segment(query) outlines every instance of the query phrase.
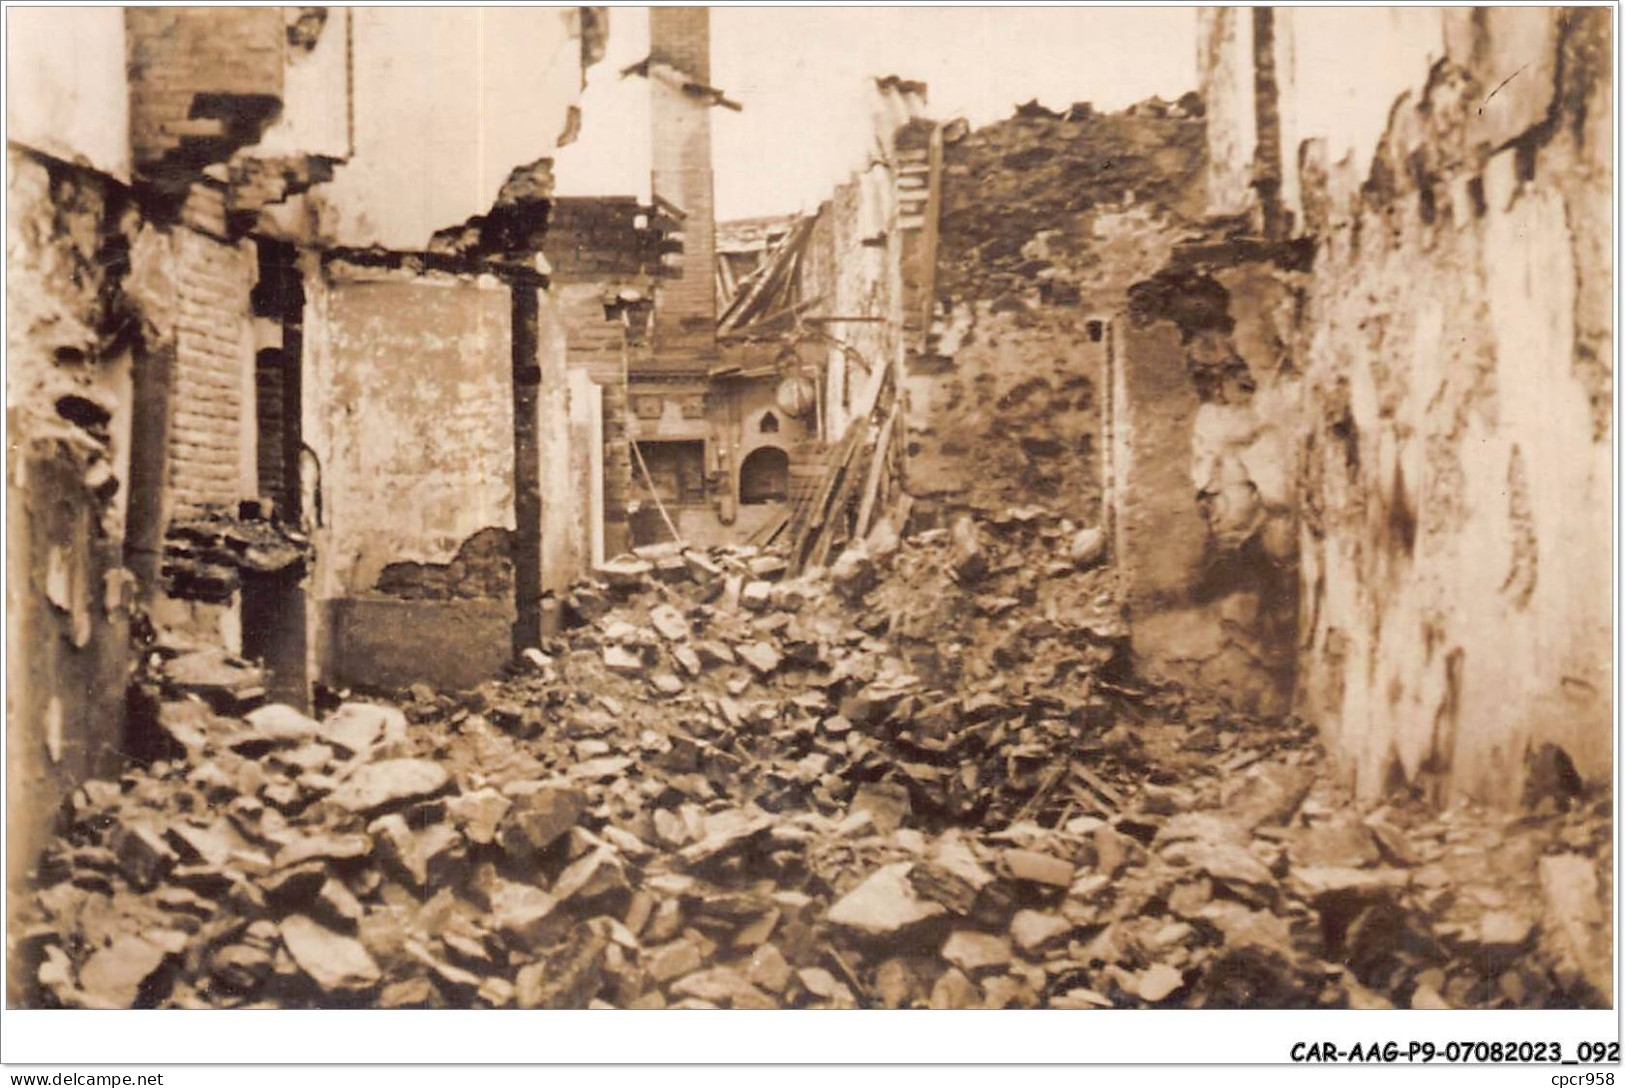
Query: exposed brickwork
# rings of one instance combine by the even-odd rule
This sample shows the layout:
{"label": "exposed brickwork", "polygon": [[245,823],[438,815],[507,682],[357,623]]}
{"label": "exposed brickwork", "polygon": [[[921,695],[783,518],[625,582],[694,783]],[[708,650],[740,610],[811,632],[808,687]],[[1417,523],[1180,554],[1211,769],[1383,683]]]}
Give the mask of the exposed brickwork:
{"label": "exposed brickwork", "polygon": [[241,464],[244,418],[244,371],[247,360],[243,339],[248,320],[253,261],[247,244],[233,245],[192,230],[177,231],[178,298],[174,402],[170,435],[169,483],[175,514],[181,516],[206,504],[230,504],[242,497]]}
{"label": "exposed brickwork", "polygon": [[660,266],[663,238],[647,208],[632,197],[560,197],[552,199],[544,245],[554,282],[604,281],[610,278],[655,275]]}
{"label": "exposed brickwork", "polygon": [[286,38],[283,10],[277,7],[251,8],[229,7],[132,7],[125,11],[128,65],[131,88],[131,138],[137,169],[148,168],[181,150],[196,150],[202,159],[224,159],[209,151],[243,145],[245,136],[257,137],[257,126],[269,120],[281,102]]}
{"label": "exposed brickwork", "polygon": [[503,528],[487,528],[473,535],[460,546],[455,556],[447,563],[400,562],[385,566],[375,586],[378,592],[406,599],[504,599],[513,593],[515,581],[512,534]]}

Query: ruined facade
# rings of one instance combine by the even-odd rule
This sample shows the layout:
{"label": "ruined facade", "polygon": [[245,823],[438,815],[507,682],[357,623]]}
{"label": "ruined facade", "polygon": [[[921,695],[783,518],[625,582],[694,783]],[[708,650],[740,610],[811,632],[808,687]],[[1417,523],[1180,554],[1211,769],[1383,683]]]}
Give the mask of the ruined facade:
{"label": "ruined facade", "polygon": [[814,214],[785,221],[778,233],[755,231],[720,245],[713,207],[710,110],[736,106],[709,82],[709,17],[705,9],[657,9],[651,13],[651,55],[627,71],[648,79],[651,97],[652,207],[641,208],[630,198],[565,199],[549,250],[565,307],[571,369],[602,391],[602,555],[678,537],[693,545],[767,540],[817,484],[826,448],[873,406],[880,378],[901,362],[905,332],[921,345],[931,316],[935,207],[934,124],[923,119],[924,86],[892,78],[874,83],[877,159],[843,186]]}
{"label": "ruined facade", "polygon": [[[383,685],[404,682],[403,665],[493,668],[540,635],[545,594],[587,565],[587,496],[573,485],[592,420],[572,407],[561,326],[539,255],[550,190],[547,156],[572,123],[584,66],[602,54],[602,11],[142,8],[22,11],[11,22],[8,172],[8,411],[13,438],[8,477],[10,748],[12,792],[9,884],[16,887],[69,784],[111,769],[130,749],[124,703],[135,630],[161,629],[160,650],[242,656],[270,667],[265,683],[284,702],[307,704],[313,683]],[[486,127],[480,118],[513,115],[519,101],[526,124]],[[413,60],[435,66],[437,81],[416,78]]]}
{"label": "ruined facade", "polygon": [[[1609,302],[1610,25],[1605,11],[1540,9],[1302,11],[1204,11],[1199,61],[1208,112],[1210,210],[1240,218],[1210,223],[1130,305],[1120,364],[1123,437],[1189,452],[1150,491],[1124,479],[1119,514],[1148,502],[1193,538],[1184,558],[1119,537],[1127,573],[1152,616],[1188,612],[1178,626],[1207,642],[1168,655],[1166,644],[1144,646],[1187,677],[1225,672],[1243,697],[1291,703],[1318,725],[1364,795],[1410,785],[1434,794],[1517,800],[1531,754],[1548,743],[1562,749],[1586,779],[1610,767],[1611,628],[1609,611],[1612,355]],[[1135,579],[1136,556],[1161,567]]]}

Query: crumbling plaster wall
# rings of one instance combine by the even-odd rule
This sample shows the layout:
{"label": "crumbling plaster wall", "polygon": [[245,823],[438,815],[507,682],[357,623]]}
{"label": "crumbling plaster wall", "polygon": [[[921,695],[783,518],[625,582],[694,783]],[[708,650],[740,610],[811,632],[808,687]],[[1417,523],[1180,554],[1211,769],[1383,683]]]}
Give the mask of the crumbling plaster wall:
{"label": "crumbling plaster wall", "polygon": [[[388,685],[420,679],[461,687],[491,673],[510,657],[514,575],[511,550],[492,539],[515,531],[514,409],[508,288],[494,279],[329,266],[322,275],[306,276],[304,431],[319,467],[321,523],[312,536],[318,556],[312,590],[326,616],[314,642],[324,675],[333,680]],[[413,592],[410,564],[431,568],[455,564],[480,566],[433,597]]]}
{"label": "crumbling plaster wall", "polygon": [[[604,300],[610,286],[596,280],[561,282],[556,278],[550,289],[567,331],[568,364],[572,386],[572,414],[576,417],[595,410],[584,407],[584,398],[595,395],[601,404],[597,412],[601,444],[597,457],[603,468],[598,475],[599,511],[594,520],[602,539],[602,551],[608,555],[620,554],[630,546],[627,506],[632,490],[632,467],[626,414],[628,409],[624,333],[621,321],[605,317]],[[590,382],[592,390],[578,384],[582,378]]]}
{"label": "crumbling plaster wall", "polygon": [[1199,10],[1196,23],[1199,89],[1208,122],[1207,135],[1208,150],[1207,193],[1209,208],[1215,215],[1234,214],[1245,208],[1251,200],[1251,169],[1257,136],[1252,68],[1253,33],[1251,11],[1245,8],[1217,7]]}
{"label": "crumbling plaster wall", "polygon": [[357,8],[282,8],[287,37],[295,38],[285,47],[282,80],[282,110],[248,154],[265,158],[292,155],[319,155],[338,160],[347,159],[351,153],[351,62],[355,45],[351,22]]}
{"label": "crumbling plaster wall", "polygon": [[[1439,796],[1464,794],[1503,802],[1518,798],[1529,750],[1547,741],[1562,746],[1586,777],[1606,777],[1611,761],[1611,352],[1609,236],[1611,139],[1610,14],[1602,9],[1295,10],[1277,12],[1276,63],[1286,229],[1314,245],[1313,266],[1291,336],[1302,359],[1301,438],[1292,457],[1300,525],[1301,612],[1298,699],[1367,796],[1408,783]],[[1216,156],[1237,134],[1209,128]],[[1244,64],[1233,75],[1210,69],[1206,81],[1252,78]],[[1351,41],[1389,41],[1394,49],[1349,50]]]}
{"label": "crumbling plaster wall", "polygon": [[819,329],[828,338],[822,403],[826,441],[837,441],[859,409],[872,376],[893,362],[901,350],[900,250],[896,239],[897,207],[890,169],[878,161],[839,186],[819,211],[805,272],[808,297],[824,296],[823,312],[839,318],[866,317],[880,319],[865,321],[829,321]]}
{"label": "crumbling plaster wall", "polygon": [[7,630],[8,888],[15,904],[60,802],[78,782],[116,767],[123,739],[123,698],[129,663],[130,581],[122,566],[135,366],[160,314],[143,311],[144,288],[163,278],[164,248],[139,221],[124,185],[104,174],[12,147],[7,152]]}
{"label": "crumbling plaster wall", "polygon": [[575,406],[575,384],[569,379],[567,330],[561,308],[549,290],[537,290],[538,304],[537,370],[541,381],[537,406],[538,455],[540,460],[537,476],[541,487],[542,507],[540,528],[542,556],[541,589],[560,597],[589,564],[590,550],[588,545],[591,492],[579,485],[573,469],[573,435],[580,419],[590,419],[591,408]]}
{"label": "crumbling plaster wall", "polygon": [[8,141],[69,162],[77,162],[125,182],[130,180],[131,160],[128,84],[125,75],[125,30],[123,10],[115,7],[21,7],[8,13],[7,100]]}
{"label": "crumbling plaster wall", "polygon": [[396,8],[352,8],[352,155],[330,182],[313,190],[307,202],[314,215],[316,236],[336,244],[408,251],[425,248],[434,233],[488,211],[514,166],[549,157],[565,130],[582,88],[581,11],[577,8]]}
{"label": "crumbling plaster wall", "polygon": [[[874,140],[872,158],[838,187],[819,208],[802,269],[802,300],[817,303],[808,313],[837,319],[819,322],[811,339],[824,347],[822,388],[819,392],[824,441],[838,442],[853,420],[869,414],[885,375],[903,361],[912,327],[914,347],[922,346],[935,270],[936,207],[922,207],[934,190],[929,146],[936,126],[928,117],[925,84],[889,77],[872,81],[869,99]],[[912,321],[904,306],[911,297],[919,304]],[[933,240],[928,250],[921,241],[928,234]]]}

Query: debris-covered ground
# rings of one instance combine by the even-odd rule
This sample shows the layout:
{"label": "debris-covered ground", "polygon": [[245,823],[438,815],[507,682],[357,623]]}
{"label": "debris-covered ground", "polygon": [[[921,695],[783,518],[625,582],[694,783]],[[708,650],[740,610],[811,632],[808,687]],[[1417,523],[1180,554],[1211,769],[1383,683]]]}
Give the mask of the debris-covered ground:
{"label": "debris-covered ground", "polygon": [[1608,797],[1549,797],[1532,816],[1394,806],[1362,811],[1323,774],[1311,734],[1292,723],[1239,720],[1139,682],[1130,672],[1100,534],[1029,507],[899,541],[885,530],[823,571],[790,581],[772,554],[659,551],[615,561],[570,601],[579,626],[516,665],[513,676],[456,699],[419,688],[391,702],[346,701],[317,719],[254,699],[253,683],[221,683],[219,663],[170,653],[158,716],[171,749],[165,759],[78,791],[41,869],[36,921],[21,942],[38,964],[38,1003],[94,1007],[991,1007],[1521,1007],[1608,1003],[1611,852]]}

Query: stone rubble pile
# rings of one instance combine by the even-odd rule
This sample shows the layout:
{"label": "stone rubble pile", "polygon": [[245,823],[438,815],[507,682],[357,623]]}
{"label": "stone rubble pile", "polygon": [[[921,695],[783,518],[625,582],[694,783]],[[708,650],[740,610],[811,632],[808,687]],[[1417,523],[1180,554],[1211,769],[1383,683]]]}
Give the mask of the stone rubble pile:
{"label": "stone rubble pile", "polygon": [[[1134,680],[1096,538],[1043,509],[1021,508],[902,541],[884,535],[795,581],[773,554],[657,548],[610,562],[569,597],[575,628],[517,661],[513,675],[457,697],[417,687],[392,704],[347,700],[318,719],[272,703],[235,715],[172,691],[157,711],[172,750],[146,767],[77,790],[40,872],[35,920],[19,939],[37,963],[38,1002],[72,1007],[983,1008],[1470,1006],[1601,1003],[1608,974],[1609,837],[1602,800],[1509,827],[1392,807],[1361,818],[1318,777],[1312,739],[1293,724],[1242,722]],[[1522,859],[1537,876],[1528,888],[1500,875]]]}

